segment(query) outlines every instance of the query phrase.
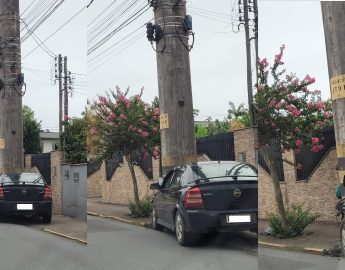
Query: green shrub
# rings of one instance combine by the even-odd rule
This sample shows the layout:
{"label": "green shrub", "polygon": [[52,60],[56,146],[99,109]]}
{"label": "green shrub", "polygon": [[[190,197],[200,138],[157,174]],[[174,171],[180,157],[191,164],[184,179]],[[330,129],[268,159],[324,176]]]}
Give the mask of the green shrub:
{"label": "green shrub", "polygon": [[280,217],[278,213],[268,213],[267,216],[268,222],[271,229],[271,233],[274,237],[281,238],[292,238],[301,235],[306,227],[316,221],[316,219],[320,217],[320,213],[312,213],[307,209],[303,209],[303,204],[294,204],[287,208],[286,212],[287,220],[287,225],[285,229],[283,226]]}
{"label": "green shrub", "polygon": [[146,197],[141,200],[140,201],[139,205],[135,205],[137,204],[133,201],[132,200],[129,204],[129,208],[130,214],[132,217],[138,218],[145,217],[149,217],[152,211],[152,201],[150,197]]}

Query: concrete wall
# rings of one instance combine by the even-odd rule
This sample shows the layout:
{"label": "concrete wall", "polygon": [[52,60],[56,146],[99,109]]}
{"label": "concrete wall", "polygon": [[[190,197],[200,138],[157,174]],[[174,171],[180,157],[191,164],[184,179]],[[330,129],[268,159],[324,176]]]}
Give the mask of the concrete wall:
{"label": "concrete wall", "polygon": [[61,167],[62,183],[61,194],[62,210],[62,214],[68,216],[81,219],[86,220],[87,212],[87,164],[62,164]]}
{"label": "concrete wall", "polygon": [[101,197],[102,195],[102,181],[106,179],[105,162],[103,162],[99,170],[98,170],[92,174],[93,175],[88,176],[87,180],[88,198],[94,198]]}
{"label": "concrete wall", "polygon": [[[335,211],[335,206],[337,202],[335,195],[335,191],[338,184],[337,158],[335,149],[331,149],[321,162],[309,179],[306,181],[297,181],[296,172],[294,167],[285,163],[284,164],[285,181],[280,183],[281,188],[285,204],[287,206],[293,203],[302,203],[313,211],[319,212],[322,216],[317,221],[332,222],[336,222]],[[274,211],[276,207],[273,195],[272,181],[268,173],[260,167],[259,170],[259,216],[261,219],[265,219],[267,211]],[[294,160],[294,156],[292,152],[288,152],[282,156],[293,162]]]}

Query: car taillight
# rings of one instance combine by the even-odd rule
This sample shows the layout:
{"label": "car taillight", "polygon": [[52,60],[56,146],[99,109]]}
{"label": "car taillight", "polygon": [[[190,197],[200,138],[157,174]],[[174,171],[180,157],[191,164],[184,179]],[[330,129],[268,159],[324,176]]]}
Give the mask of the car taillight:
{"label": "car taillight", "polygon": [[52,192],[50,188],[49,187],[45,187],[43,200],[47,200],[51,201],[52,199]]}
{"label": "car taillight", "polygon": [[196,188],[192,188],[187,191],[186,194],[184,206],[187,207],[204,207],[204,206],[200,189],[199,187],[194,187]]}
{"label": "car taillight", "polygon": [[4,200],[4,192],[3,187],[0,187],[0,200]]}

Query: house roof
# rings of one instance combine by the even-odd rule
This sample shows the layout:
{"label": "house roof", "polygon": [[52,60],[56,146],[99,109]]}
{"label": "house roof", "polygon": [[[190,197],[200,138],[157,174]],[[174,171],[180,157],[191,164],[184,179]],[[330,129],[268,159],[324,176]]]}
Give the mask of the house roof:
{"label": "house roof", "polygon": [[59,133],[57,132],[40,132],[40,138],[43,139],[59,139]]}

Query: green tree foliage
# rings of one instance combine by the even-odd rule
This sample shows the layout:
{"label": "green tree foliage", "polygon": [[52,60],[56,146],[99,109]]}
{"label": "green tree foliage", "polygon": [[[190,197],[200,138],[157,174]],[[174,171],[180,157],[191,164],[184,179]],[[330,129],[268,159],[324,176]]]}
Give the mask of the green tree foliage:
{"label": "green tree foliage", "polygon": [[65,156],[65,161],[71,163],[75,164],[82,163],[86,163],[87,161],[87,119],[85,114],[80,118],[71,118],[64,122],[65,130],[63,133],[64,148]]}
{"label": "green tree foliage", "polygon": [[209,136],[214,135],[226,132],[229,132],[229,123],[226,118],[222,122],[217,119],[214,121],[213,122],[211,117],[209,117],[207,118],[208,126],[206,127],[208,135]]}
{"label": "green tree foliage", "polygon": [[41,146],[40,142],[41,122],[36,120],[34,114],[34,112],[29,106],[25,105],[22,107],[23,127],[23,143],[25,154],[35,154],[43,152]]}
{"label": "green tree foliage", "polygon": [[196,125],[195,130],[196,138],[200,138],[209,136],[208,135],[208,132],[206,127],[201,125]]}

